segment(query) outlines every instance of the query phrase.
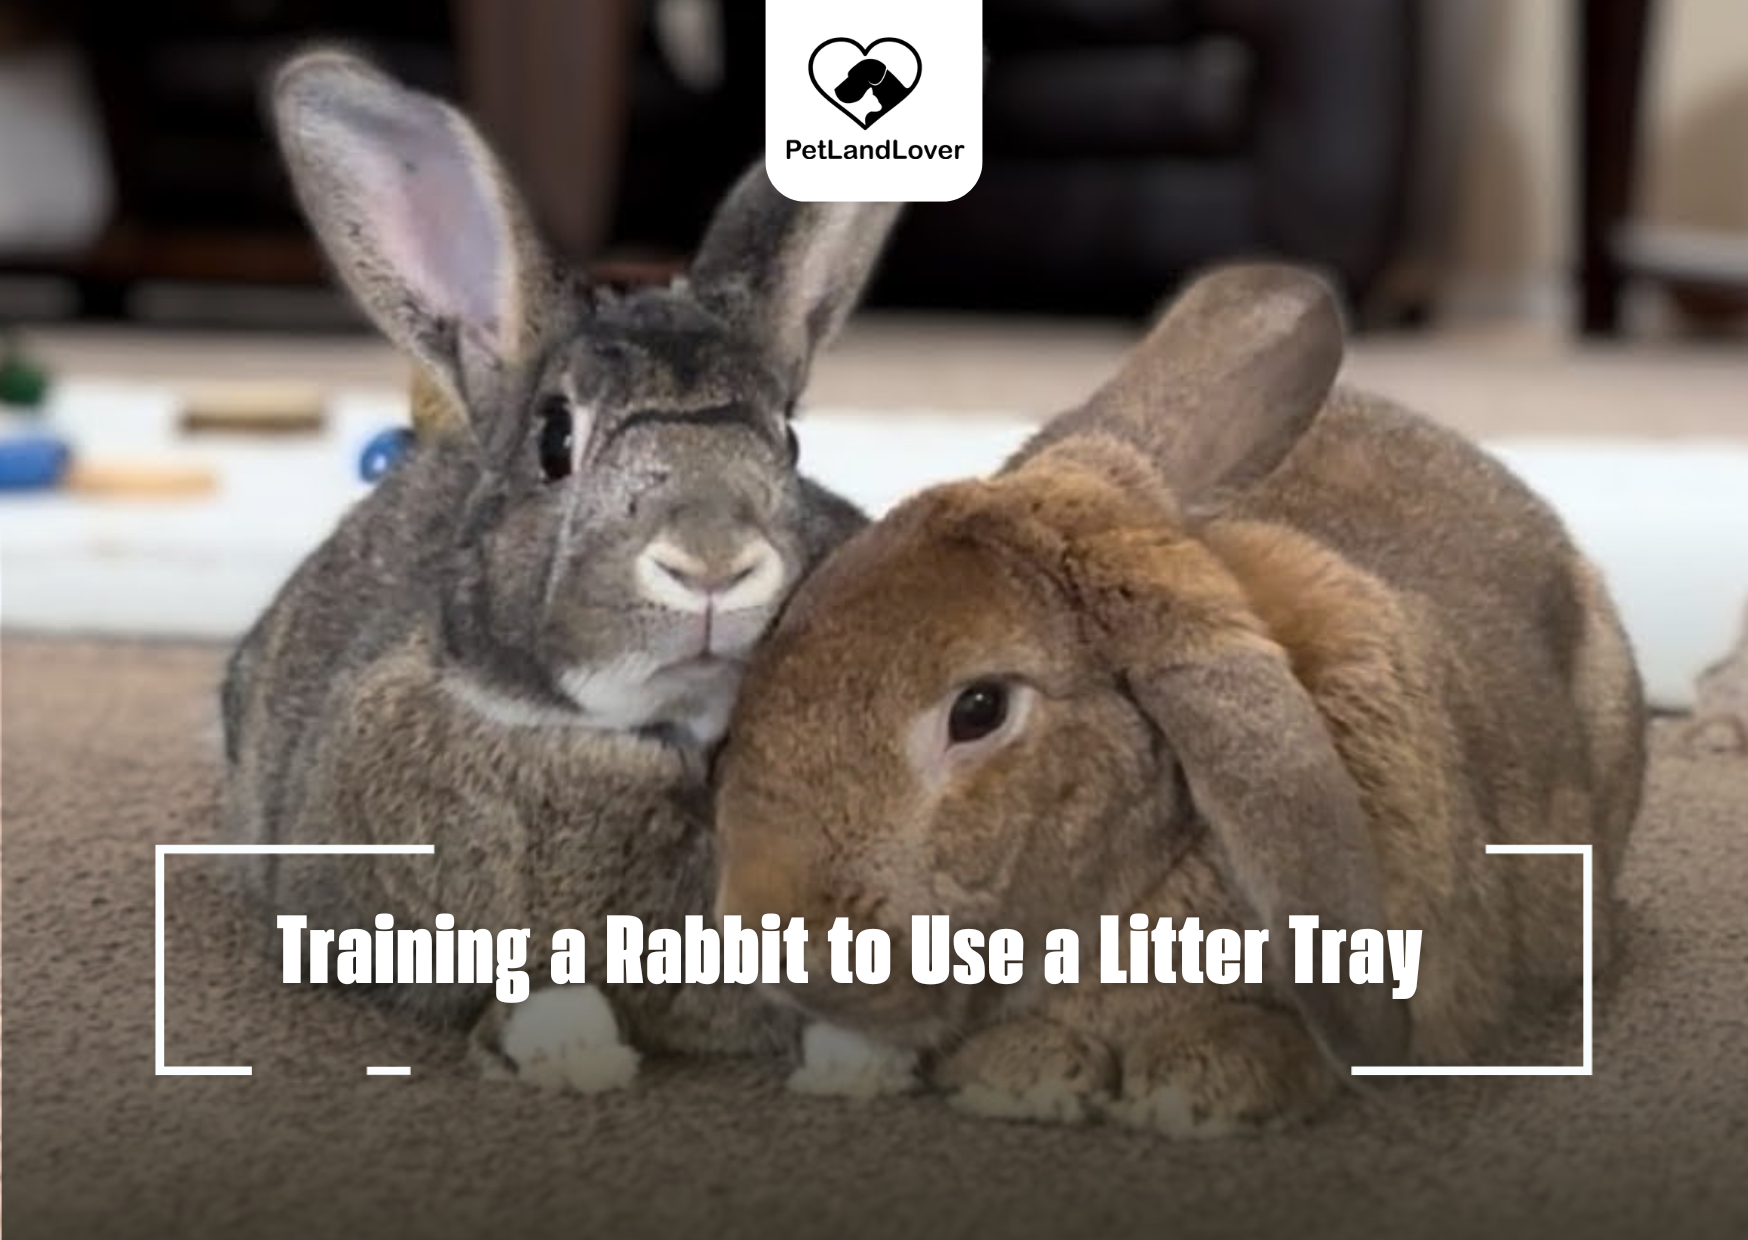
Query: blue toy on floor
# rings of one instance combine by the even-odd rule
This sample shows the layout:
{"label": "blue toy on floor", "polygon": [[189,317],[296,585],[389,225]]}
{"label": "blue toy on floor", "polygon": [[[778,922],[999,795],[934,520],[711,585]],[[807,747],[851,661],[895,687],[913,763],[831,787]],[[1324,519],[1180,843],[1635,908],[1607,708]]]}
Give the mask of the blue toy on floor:
{"label": "blue toy on floor", "polygon": [[414,441],[414,432],[407,428],[393,428],[380,432],[367,442],[360,456],[358,467],[360,476],[366,483],[373,483],[379,479],[405,455]]}

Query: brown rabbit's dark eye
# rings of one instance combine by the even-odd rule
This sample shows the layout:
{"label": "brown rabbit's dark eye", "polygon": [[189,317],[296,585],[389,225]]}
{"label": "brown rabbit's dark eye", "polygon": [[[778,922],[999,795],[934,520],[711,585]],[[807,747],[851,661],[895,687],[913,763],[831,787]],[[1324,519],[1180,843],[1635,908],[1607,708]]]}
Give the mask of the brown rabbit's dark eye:
{"label": "brown rabbit's dark eye", "polygon": [[555,396],[546,400],[541,404],[538,448],[541,470],[548,481],[555,481],[565,478],[572,472],[574,439],[574,416],[568,400]]}
{"label": "brown rabbit's dark eye", "polygon": [[949,740],[954,744],[969,743],[983,738],[998,730],[1007,719],[1009,703],[1007,686],[995,681],[977,681],[961,691],[951,706],[948,721]]}

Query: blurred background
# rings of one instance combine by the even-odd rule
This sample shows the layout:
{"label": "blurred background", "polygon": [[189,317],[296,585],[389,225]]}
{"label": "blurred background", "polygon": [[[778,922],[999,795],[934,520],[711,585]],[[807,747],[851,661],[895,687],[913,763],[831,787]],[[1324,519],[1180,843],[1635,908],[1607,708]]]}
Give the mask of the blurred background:
{"label": "blurred background", "polygon": [[[1748,23],[1737,0],[1004,0],[986,5],[988,158],[981,182],[964,200],[912,209],[874,295],[881,307],[1080,316],[1144,314],[1187,269],[1229,254],[1267,252],[1320,264],[1339,277],[1364,325],[1394,328],[1490,317],[1558,321],[1605,334],[1621,324],[1623,274],[1652,276],[1687,328],[1712,329],[1743,314],[1748,207]],[[550,231],[575,258],[634,273],[684,259],[718,193],[763,145],[763,4],[710,0],[194,0],[134,6],[87,0],[0,0],[0,305],[13,321],[76,320],[290,328],[347,325],[349,316],[323,296],[324,270],[303,234],[261,117],[260,81],[274,60],[310,38],[336,37],[367,48],[403,77],[464,101],[499,145]]]}
{"label": "blurred background", "polygon": [[[985,172],[962,201],[914,206],[900,227],[864,314],[817,369],[811,403],[819,417],[917,418],[917,436],[979,416],[1032,421],[1076,401],[1097,383],[1185,272],[1224,257],[1271,254],[1317,265],[1339,282],[1357,330],[1349,374],[1480,436],[1743,444],[1748,418],[1748,9],[1733,0],[989,0]],[[9,623],[93,623],[94,609],[41,602],[98,535],[142,562],[211,553],[220,532],[247,528],[237,480],[300,468],[353,485],[360,437],[404,419],[405,367],[333,289],[295,211],[259,106],[263,76],[276,59],[313,38],[337,38],[368,50],[400,76],[460,100],[493,139],[558,245],[608,280],[664,279],[684,262],[716,198],[763,146],[763,4],[747,0],[170,0],[0,0],[0,401],[108,470],[84,476],[86,499],[0,497]],[[283,544],[234,546],[274,580],[355,492],[309,482],[306,525],[292,495],[273,516]],[[939,468],[982,462],[941,449]],[[178,541],[151,543],[147,531],[175,527]]]}

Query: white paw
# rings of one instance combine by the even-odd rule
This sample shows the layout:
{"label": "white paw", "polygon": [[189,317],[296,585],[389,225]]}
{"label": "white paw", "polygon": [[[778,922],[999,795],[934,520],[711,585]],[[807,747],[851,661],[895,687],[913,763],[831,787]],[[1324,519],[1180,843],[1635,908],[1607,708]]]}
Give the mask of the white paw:
{"label": "white paw", "polygon": [[518,1079],[542,1088],[590,1093],[629,1086],[637,1073],[638,1053],[622,1042],[612,1008],[602,993],[591,984],[538,989],[512,1011],[502,1033],[502,1052],[515,1066]]}
{"label": "white paw", "polygon": [[798,1093],[866,1099],[879,1096],[914,1092],[919,1086],[916,1052],[879,1043],[847,1030],[817,1022],[803,1030],[801,1066],[788,1078],[788,1089]]}
{"label": "white paw", "polygon": [[982,1084],[970,1084],[950,1096],[949,1105],[967,1114],[1009,1120],[1036,1121],[1071,1124],[1086,1122],[1092,1114],[1086,1094],[1067,1082],[1051,1081],[1038,1083],[1022,1091],[1009,1091]]}
{"label": "white paw", "polygon": [[1245,1130],[1245,1126],[1229,1116],[1206,1116],[1199,1119],[1189,1098],[1178,1086],[1167,1085],[1140,1097],[1125,1097],[1106,1106],[1106,1113],[1112,1119],[1131,1126],[1152,1129],[1170,1137],[1182,1139],[1218,1139],[1231,1136]]}

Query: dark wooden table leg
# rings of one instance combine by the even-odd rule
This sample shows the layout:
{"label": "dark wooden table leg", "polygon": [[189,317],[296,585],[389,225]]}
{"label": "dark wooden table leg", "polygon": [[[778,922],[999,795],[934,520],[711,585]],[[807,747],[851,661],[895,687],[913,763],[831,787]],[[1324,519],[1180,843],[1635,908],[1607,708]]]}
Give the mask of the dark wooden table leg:
{"label": "dark wooden table leg", "polygon": [[641,7],[639,0],[454,0],[459,50],[468,103],[527,194],[540,224],[569,258],[583,263],[596,257],[611,227],[630,104],[630,79]]}
{"label": "dark wooden table leg", "polygon": [[1575,7],[1578,54],[1578,217],[1580,280],[1580,330],[1587,336],[1610,337],[1618,332],[1624,271],[1612,237],[1633,206],[1650,0],[1579,0]]}

